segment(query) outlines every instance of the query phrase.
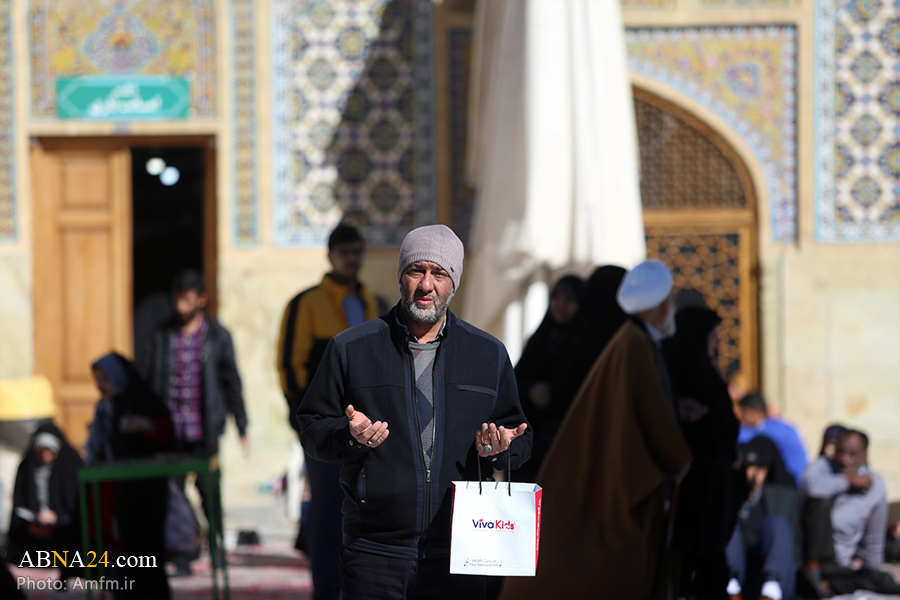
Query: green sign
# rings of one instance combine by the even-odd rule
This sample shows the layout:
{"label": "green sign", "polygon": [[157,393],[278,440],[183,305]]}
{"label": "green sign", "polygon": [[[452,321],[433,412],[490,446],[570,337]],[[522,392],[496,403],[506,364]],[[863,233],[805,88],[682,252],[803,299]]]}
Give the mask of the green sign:
{"label": "green sign", "polygon": [[190,85],[187,79],[171,77],[87,76],[83,77],[62,77],[57,79],[57,114],[61,119],[111,120],[130,120],[186,119],[190,103]]}

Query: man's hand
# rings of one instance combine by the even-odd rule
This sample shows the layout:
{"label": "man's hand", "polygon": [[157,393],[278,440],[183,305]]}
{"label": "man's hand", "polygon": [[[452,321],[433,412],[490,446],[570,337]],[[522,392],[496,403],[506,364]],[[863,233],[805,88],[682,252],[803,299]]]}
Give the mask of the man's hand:
{"label": "man's hand", "polygon": [[379,421],[372,423],[370,419],[362,412],[355,411],[352,405],[349,404],[345,412],[349,419],[350,430],[351,434],[358,443],[368,446],[370,448],[375,448],[385,441],[389,434],[388,423]]}
{"label": "man's hand", "polygon": [[502,426],[498,428],[494,423],[489,424],[483,422],[481,430],[476,433],[475,445],[479,456],[485,457],[497,454],[507,450],[512,440],[524,433],[527,427],[527,423],[521,423],[517,428],[510,430]]}
{"label": "man's hand", "polygon": [[37,516],[38,522],[43,525],[54,525],[58,519],[57,514],[53,511],[49,509],[46,509],[39,512]]}
{"label": "man's hand", "polygon": [[859,475],[854,473],[844,473],[852,489],[853,488],[867,490],[872,486],[872,478],[870,474]]}
{"label": "man's hand", "polygon": [[239,437],[243,453],[245,458],[249,458],[251,453],[251,448],[249,440],[246,435]]}

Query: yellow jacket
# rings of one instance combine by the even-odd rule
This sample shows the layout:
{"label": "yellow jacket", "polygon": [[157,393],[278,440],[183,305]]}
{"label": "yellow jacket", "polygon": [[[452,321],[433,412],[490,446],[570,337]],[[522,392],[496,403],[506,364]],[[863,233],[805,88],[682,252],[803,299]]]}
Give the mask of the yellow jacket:
{"label": "yellow jacket", "polygon": [[[336,282],[326,274],[320,284],[300,293],[289,302],[284,312],[278,345],[277,365],[283,391],[292,409],[291,420],[293,425],[295,410],[314,375],[330,339],[349,327],[342,304],[348,293],[348,288]],[[388,312],[382,301],[360,284],[358,291],[365,305],[367,321]]]}

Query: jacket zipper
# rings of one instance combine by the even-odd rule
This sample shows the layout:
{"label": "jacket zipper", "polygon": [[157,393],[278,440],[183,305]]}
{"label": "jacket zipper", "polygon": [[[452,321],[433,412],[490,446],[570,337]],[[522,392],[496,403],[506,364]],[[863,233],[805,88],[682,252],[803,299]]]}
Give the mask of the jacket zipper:
{"label": "jacket zipper", "polygon": [[[430,501],[431,471],[428,467],[425,452],[422,448],[421,424],[419,415],[417,390],[415,378],[415,366],[412,354],[407,344],[406,348],[410,362],[410,368],[412,387],[411,389],[414,402],[416,424],[418,431],[419,446],[423,467],[425,471],[426,478],[424,512],[421,533],[421,539],[424,539],[427,529],[428,515],[430,511]],[[421,558],[425,558],[424,551]]]}
{"label": "jacket zipper", "polygon": [[[431,467],[426,469],[426,491],[425,506],[426,512],[422,540],[426,540],[427,536],[428,518],[430,514],[431,484],[431,474],[434,467],[434,462],[437,455],[437,450],[435,446],[437,425],[437,412],[436,408],[437,388],[434,374],[442,348],[443,343],[436,349],[434,360],[432,364],[432,391],[433,395],[432,412],[433,413],[432,420],[431,445],[432,452]],[[427,551],[424,543],[420,558],[427,558]],[[423,450],[423,460],[427,463],[425,454]]]}

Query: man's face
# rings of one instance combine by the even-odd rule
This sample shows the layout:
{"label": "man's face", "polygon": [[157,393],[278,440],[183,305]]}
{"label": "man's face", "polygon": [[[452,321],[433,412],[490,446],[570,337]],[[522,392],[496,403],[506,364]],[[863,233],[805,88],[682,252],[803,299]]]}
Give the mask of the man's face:
{"label": "man's face", "polygon": [[340,278],[349,279],[356,279],[363,263],[364,251],[365,249],[362,241],[353,241],[338,244],[328,252],[328,259],[332,266],[332,272]]}
{"label": "man's face", "polygon": [[419,261],[410,265],[404,272],[401,278],[400,290],[404,309],[407,316],[414,321],[426,325],[433,325],[441,320],[454,294],[453,283],[449,275],[445,270],[435,263],[427,261]]}
{"label": "man's face", "polygon": [[185,324],[191,321],[205,308],[207,301],[207,297],[205,293],[200,293],[196,290],[192,289],[184,292],[174,293],[173,298],[176,313],[181,323]]}
{"label": "man's face", "polygon": [[860,467],[867,463],[867,451],[864,445],[863,440],[858,434],[846,434],[841,436],[838,442],[835,459],[842,470],[847,473],[857,474]]}
{"label": "man's face", "polygon": [[752,407],[740,407],[740,415],[742,423],[751,427],[755,427],[759,425],[764,421],[765,417],[762,410]]}

